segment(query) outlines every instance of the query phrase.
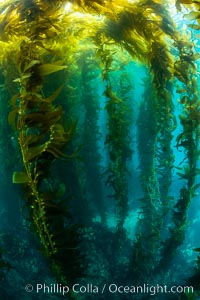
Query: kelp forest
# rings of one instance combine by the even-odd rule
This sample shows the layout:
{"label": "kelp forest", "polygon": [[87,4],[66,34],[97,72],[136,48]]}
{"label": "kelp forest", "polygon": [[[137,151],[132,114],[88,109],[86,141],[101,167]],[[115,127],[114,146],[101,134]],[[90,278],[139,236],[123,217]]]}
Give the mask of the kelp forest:
{"label": "kelp forest", "polygon": [[89,299],[196,300],[200,299],[200,205],[199,201],[200,175],[199,153],[200,119],[199,87],[200,83],[200,0],[34,0],[0,0],[0,190],[0,295],[3,300],[60,299]]}

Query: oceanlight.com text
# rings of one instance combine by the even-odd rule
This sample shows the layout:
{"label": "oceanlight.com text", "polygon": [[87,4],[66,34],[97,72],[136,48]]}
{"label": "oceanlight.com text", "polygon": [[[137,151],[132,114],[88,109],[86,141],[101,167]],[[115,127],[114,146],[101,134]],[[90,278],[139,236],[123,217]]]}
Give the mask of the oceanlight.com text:
{"label": "oceanlight.com text", "polygon": [[166,285],[158,285],[160,284],[154,285],[147,284],[135,286],[119,286],[115,284],[110,284],[109,287],[109,292],[112,293],[119,293],[124,294],[122,293],[141,294],[149,294],[153,296],[153,295],[161,293],[170,293],[174,294],[179,293],[177,294],[184,293],[193,293],[194,291],[193,287],[191,286],[175,286],[169,287]]}
{"label": "oceanlight.com text", "polygon": [[184,293],[186,294],[190,294],[194,293],[194,288],[191,286],[173,286],[161,285],[157,284],[155,285],[145,284],[136,286],[130,285],[118,285],[114,283],[106,283],[102,285],[97,285],[89,283],[84,285],[82,284],[76,283],[72,286],[64,285],[57,283],[52,284],[38,283],[35,287],[31,284],[27,284],[25,287],[26,292],[30,293],[31,292],[35,292],[39,294],[56,294],[65,295],[69,293],[82,294],[101,294],[105,293],[114,294],[148,294],[151,296],[158,294],[180,294]]}

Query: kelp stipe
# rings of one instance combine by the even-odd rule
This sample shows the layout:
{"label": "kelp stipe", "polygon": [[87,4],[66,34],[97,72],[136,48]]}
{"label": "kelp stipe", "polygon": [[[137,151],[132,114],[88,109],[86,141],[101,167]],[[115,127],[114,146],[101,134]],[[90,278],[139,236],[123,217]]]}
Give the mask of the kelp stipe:
{"label": "kelp stipe", "polygon": [[[103,186],[101,170],[102,169],[101,164],[102,160],[100,151],[99,146],[99,141],[101,137],[99,122],[99,115],[101,111],[100,102],[100,95],[96,86],[98,83],[98,76],[100,72],[99,66],[99,62],[95,58],[95,51],[83,51],[83,52],[78,61],[81,68],[81,93],[80,100],[84,110],[85,110],[84,118],[82,127],[82,131],[79,129],[81,147],[80,151],[80,155],[83,161],[83,169],[82,171],[84,175],[88,201],[89,202],[88,206],[93,210],[92,218],[96,213],[100,218],[102,223],[106,223],[106,208],[104,198]],[[89,219],[89,214],[87,210],[87,219]]]}
{"label": "kelp stipe", "polygon": [[[182,128],[182,132],[177,137],[177,149],[185,149],[185,156],[183,166],[179,168],[177,173],[181,180],[185,183],[180,192],[181,195],[176,207],[180,212],[178,221],[179,233],[180,238],[184,239],[182,228],[185,226],[186,220],[186,212],[191,201],[197,194],[197,189],[199,188],[199,184],[195,179],[199,177],[200,171],[198,166],[199,154],[200,123],[199,110],[199,99],[197,75],[197,68],[196,61],[199,57],[195,50],[195,44],[191,41],[186,40],[186,36],[184,36],[177,41],[177,47],[179,51],[179,58],[175,66],[175,73],[180,82],[184,92],[179,101],[182,106],[182,112],[179,117]],[[188,3],[184,1],[177,1],[178,9],[181,10],[181,6],[180,3],[189,5],[186,7],[191,8],[191,12],[185,16],[187,19],[192,21],[197,20],[199,24],[198,14],[200,7],[196,1],[188,1]],[[187,282],[195,287],[197,295],[197,298],[200,293],[199,282],[200,277],[199,256],[197,256],[197,262],[195,268],[195,273]],[[189,24],[191,28],[198,30],[200,29],[199,25]],[[194,251],[199,252],[198,248],[194,249]]]}
{"label": "kelp stipe", "polygon": [[181,84],[180,88],[183,88],[184,94],[179,101],[183,107],[183,112],[179,117],[182,128],[183,131],[176,137],[176,145],[177,149],[184,148],[185,150],[185,156],[181,164],[182,166],[177,167],[178,171],[177,174],[181,179],[186,181],[180,191],[180,198],[174,206],[173,215],[173,220],[175,224],[175,227],[170,229],[171,233],[171,237],[166,243],[166,251],[163,256],[163,260],[167,265],[167,257],[171,255],[176,248],[184,242],[184,234],[187,216],[187,210],[193,197],[194,197],[196,188],[199,186],[195,184],[195,176],[198,175],[199,171],[197,167],[198,151],[198,147],[199,131],[198,133],[199,120],[194,116],[198,114],[198,102],[197,83],[195,74],[196,72],[196,68],[194,62],[195,58],[192,49],[192,44],[182,39],[177,41],[177,47],[180,52],[179,58],[175,63],[175,75],[179,80]]}
{"label": "kelp stipe", "polygon": [[161,196],[157,170],[156,154],[158,147],[157,116],[158,111],[156,109],[157,98],[152,88],[152,83],[150,78],[145,78],[143,81],[144,88],[143,101],[140,107],[137,123],[138,129],[138,137],[137,137],[140,173],[140,178],[143,191],[143,197],[140,199],[141,203],[141,211],[138,226],[138,230],[134,244],[132,260],[130,266],[134,278],[140,285],[144,280],[148,273],[149,282],[154,278],[154,270],[152,267],[156,268],[159,261],[160,251],[160,241],[161,231],[163,224],[164,210],[164,206],[161,201]]}
{"label": "kelp stipe", "polygon": [[[111,189],[111,196],[116,202],[117,210],[117,226],[119,231],[123,231],[123,226],[128,210],[128,176],[127,162],[131,159],[132,153],[129,136],[130,136],[131,120],[132,119],[131,114],[130,100],[126,98],[131,89],[127,89],[125,94],[123,94],[123,98],[119,98],[114,91],[114,84],[112,81],[112,65],[113,61],[112,54],[115,50],[106,49],[106,42],[104,45],[104,39],[108,41],[103,34],[98,34],[96,42],[99,46],[97,52],[102,64],[102,78],[105,83],[105,90],[103,94],[107,99],[105,107],[108,115],[107,128],[108,132],[105,139],[105,144],[108,150],[110,161],[107,170],[104,172],[107,176],[106,183]],[[122,95],[122,90],[123,86],[120,85],[117,92]],[[125,75],[123,71],[121,76]],[[127,87],[130,88],[129,84]]]}

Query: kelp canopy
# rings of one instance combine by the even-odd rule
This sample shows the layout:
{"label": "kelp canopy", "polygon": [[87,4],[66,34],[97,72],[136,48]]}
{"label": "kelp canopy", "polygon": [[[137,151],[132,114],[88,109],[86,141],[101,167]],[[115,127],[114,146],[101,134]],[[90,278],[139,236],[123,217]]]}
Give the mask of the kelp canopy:
{"label": "kelp canopy", "polygon": [[[33,0],[6,0],[0,4],[0,62],[2,90],[1,102],[4,124],[10,126],[8,130],[18,144],[14,148],[17,162],[5,166],[13,171],[12,182],[22,184],[24,202],[30,219],[29,224],[40,240],[43,251],[58,281],[71,286],[78,281],[85,283],[92,282],[98,285],[112,280],[128,285],[148,283],[180,283],[176,259],[184,242],[186,229],[188,225],[187,212],[192,200],[197,194],[199,174],[198,162],[199,154],[200,118],[198,84],[198,31],[200,27],[200,5],[198,1],[122,0],[71,1]],[[198,256],[193,271],[187,266],[181,280],[194,286],[196,298],[200,290],[200,260]],[[145,67],[146,76],[143,80],[143,93],[140,100],[135,96],[139,87],[135,85],[136,75],[134,62]],[[171,295],[171,299],[197,299],[185,292],[179,295]],[[133,228],[137,222],[136,233],[130,237],[127,231],[127,221]],[[188,31],[177,22],[176,15],[181,17]],[[111,212],[116,221],[114,227],[110,226]],[[174,188],[173,179],[179,177],[180,183]],[[138,299],[149,299],[147,295],[137,295]],[[70,293],[67,297],[76,298],[76,294]],[[137,197],[139,191],[140,196],[135,201],[130,200]],[[1,139],[7,139],[2,132]]]}

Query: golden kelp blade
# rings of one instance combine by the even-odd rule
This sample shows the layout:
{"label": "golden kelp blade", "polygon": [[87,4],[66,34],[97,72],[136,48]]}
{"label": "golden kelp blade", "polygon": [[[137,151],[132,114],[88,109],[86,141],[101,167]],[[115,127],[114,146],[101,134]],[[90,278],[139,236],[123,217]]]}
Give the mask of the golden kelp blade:
{"label": "golden kelp blade", "polygon": [[192,4],[193,2],[193,0],[180,0],[179,2],[182,4]]}
{"label": "golden kelp blade", "polygon": [[[191,21],[194,20],[200,19],[200,12],[197,12],[193,11],[188,14],[185,14],[184,17]],[[195,27],[194,29],[196,29]]]}
{"label": "golden kelp blade", "polygon": [[41,76],[45,76],[56,72],[67,68],[67,66],[62,66],[51,64],[44,64],[40,66],[39,65],[38,70]]}
{"label": "golden kelp blade", "polygon": [[38,60],[32,60],[24,69],[23,71],[25,72],[29,69],[38,64],[40,64],[40,61]]}

